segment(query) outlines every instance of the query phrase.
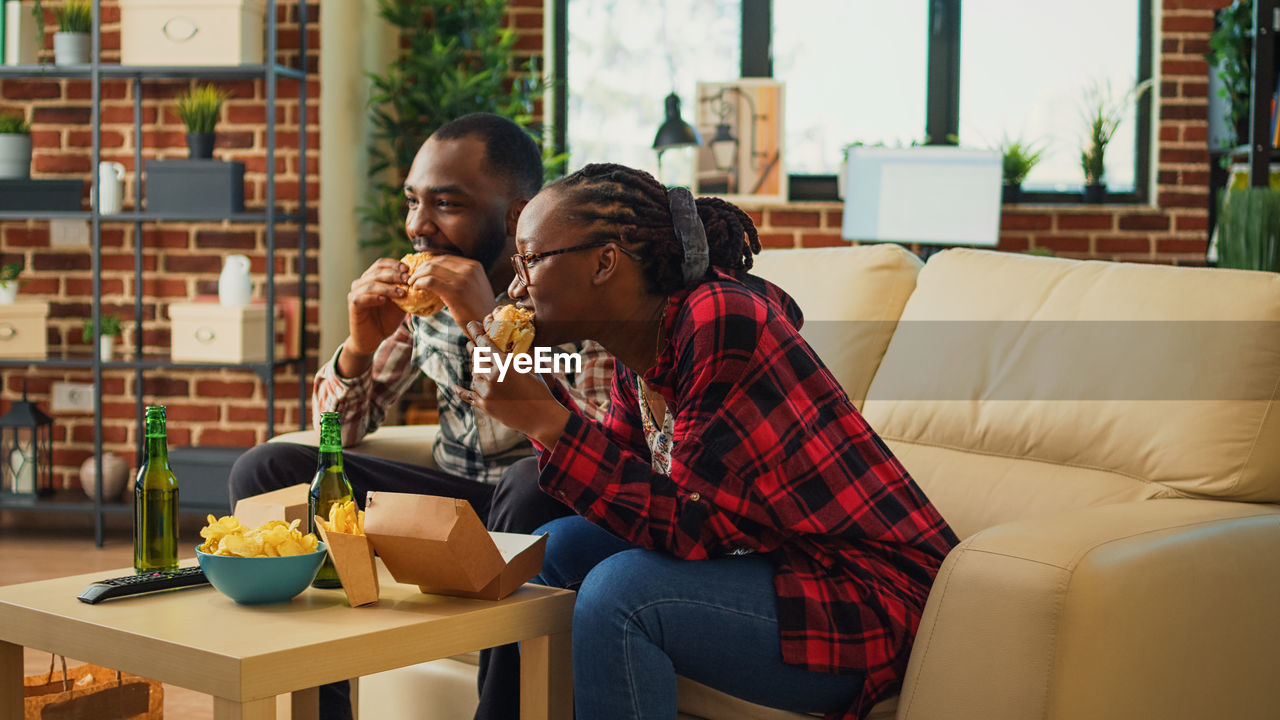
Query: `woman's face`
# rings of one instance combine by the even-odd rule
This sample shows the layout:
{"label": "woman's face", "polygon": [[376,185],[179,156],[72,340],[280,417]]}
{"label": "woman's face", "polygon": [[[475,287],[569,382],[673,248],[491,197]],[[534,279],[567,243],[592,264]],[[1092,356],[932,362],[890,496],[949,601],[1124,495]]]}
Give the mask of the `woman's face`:
{"label": "woman's face", "polygon": [[[595,338],[592,329],[603,319],[591,299],[596,289],[591,280],[604,247],[591,247],[534,259],[528,266],[528,284],[523,283],[518,275],[509,286],[508,293],[520,305],[535,311],[538,345],[553,345]],[[518,254],[540,253],[576,247],[590,242],[590,237],[584,229],[573,224],[559,208],[564,200],[559,192],[552,190],[537,194],[520,213],[516,235],[516,250]]]}

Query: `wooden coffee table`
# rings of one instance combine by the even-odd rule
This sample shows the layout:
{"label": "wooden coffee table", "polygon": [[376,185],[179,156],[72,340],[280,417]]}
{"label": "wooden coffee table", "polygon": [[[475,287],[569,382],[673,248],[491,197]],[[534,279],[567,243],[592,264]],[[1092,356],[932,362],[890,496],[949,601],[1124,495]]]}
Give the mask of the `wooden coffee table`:
{"label": "wooden coffee table", "polygon": [[214,720],[268,719],[276,717],[275,695],[294,693],[293,718],[314,718],[318,685],[518,641],[522,642],[521,718],[543,720],[569,720],[572,716],[570,637],[574,592],[527,584],[500,602],[421,594],[416,587],[397,584],[380,564],[381,598],[377,605],[350,609],[341,591],[308,589],[289,603],[261,606],[239,606],[209,586],[88,605],[75,598],[92,581],[131,573],[126,569],[0,587],[0,720],[23,720],[23,647],[29,647],[125,671],[214,696]]}

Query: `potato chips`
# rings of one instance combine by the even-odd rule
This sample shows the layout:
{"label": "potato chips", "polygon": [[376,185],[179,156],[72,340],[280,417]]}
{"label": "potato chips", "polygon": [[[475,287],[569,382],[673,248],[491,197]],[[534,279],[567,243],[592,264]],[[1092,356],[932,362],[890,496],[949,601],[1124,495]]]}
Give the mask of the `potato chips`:
{"label": "potato chips", "polygon": [[330,506],[328,520],[320,519],[319,521],[327,532],[336,532],[364,536],[364,517],[366,513],[362,510],[358,510],[354,501],[348,501],[344,503],[335,503]]}
{"label": "potato chips", "polygon": [[272,520],[257,528],[247,528],[234,516],[215,517],[207,515],[208,525],[199,532],[206,541],[197,549],[208,554],[241,557],[278,557],[305,554],[318,550],[317,539],[312,533],[302,534],[297,528],[301,521],[295,519],[290,524],[280,520]]}

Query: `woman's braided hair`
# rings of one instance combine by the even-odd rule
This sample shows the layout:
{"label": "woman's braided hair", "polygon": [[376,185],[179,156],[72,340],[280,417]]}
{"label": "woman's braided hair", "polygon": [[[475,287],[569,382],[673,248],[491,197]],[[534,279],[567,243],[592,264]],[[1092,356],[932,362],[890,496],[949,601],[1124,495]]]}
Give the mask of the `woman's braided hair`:
{"label": "woman's braided hair", "polygon": [[[682,287],[683,246],[674,229],[666,188],[649,173],[617,164],[592,164],[547,186],[564,197],[569,221],[589,227],[590,240],[614,240],[640,256],[647,289],[658,294],[667,294]],[[719,198],[703,197],[696,200],[698,213],[705,227],[711,266],[734,271],[746,271],[752,267],[754,255],[762,249],[752,219],[738,207]]]}

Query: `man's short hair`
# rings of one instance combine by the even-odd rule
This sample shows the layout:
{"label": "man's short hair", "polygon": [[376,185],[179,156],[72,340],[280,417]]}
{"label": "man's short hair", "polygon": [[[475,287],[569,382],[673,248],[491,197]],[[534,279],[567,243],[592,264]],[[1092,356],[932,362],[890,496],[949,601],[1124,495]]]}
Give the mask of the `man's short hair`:
{"label": "man's short hair", "polygon": [[472,113],[457,118],[439,127],[431,136],[438,140],[448,140],[474,136],[482,140],[486,148],[486,158],[492,167],[508,179],[519,195],[530,198],[538,192],[543,183],[543,167],[540,149],[528,133],[509,119],[492,113]]}

